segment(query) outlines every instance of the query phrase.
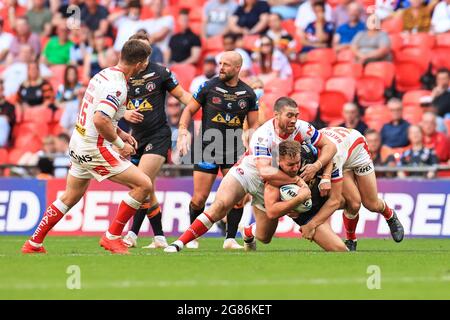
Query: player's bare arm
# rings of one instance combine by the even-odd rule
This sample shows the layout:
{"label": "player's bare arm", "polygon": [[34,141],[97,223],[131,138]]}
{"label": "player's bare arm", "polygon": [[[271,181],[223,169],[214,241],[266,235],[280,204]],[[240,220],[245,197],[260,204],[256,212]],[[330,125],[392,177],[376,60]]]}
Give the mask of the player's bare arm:
{"label": "player's bare arm", "polygon": [[305,183],[304,187],[300,188],[297,196],[291,199],[286,201],[282,201],[280,197],[280,193],[279,188],[266,183],[264,193],[264,200],[266,211],[267,217],[271,219],[277,219],[287,214],[299,205],[307,200],[311,198],[311,191]]}
{"label": "player's bare arm", "polygon": [[117,128],[116,132],[121,139],[132,146],[136,149],[138,145],[137,140],[131,135],[124,131],[118,127]]}
{"label": "player's bare arm", "polygon": [[128,157],[134,154],[135,150],[129,143],[125,143],[119,136],[116,132],[111,120],[108,116],[101,112],[95,112],[93,120],[95,126],[99,134],[104,137],[107,141],[111,142],[117,148],[120,155],[124,157]]}
{"label": "player's bare arm", "polygon": [[303,171],[300,176],[307,182],[311,180],[322,167],[327,165],[335,155],[337,151],[335,144],[331,142],[328,138],[322,135],[322,137],[316,146],[321,150],[320,155],[318,159],[315,163],[306,165]]}
{"label": "player's bare arm", "polygon": [[318,187],[319,187],[321,197],[325,197],[328,196],[331,189],[331,175],[333,168],[333,161],[330,161],[325,167],[322,174],[321,180]]}
{"label": "player's bare arm", "polygon": [[283,185],[290,184],[297,184],[301,187],[302,179],[299,177],[291,177],[279,169],[272,166],[272,158],[261,158],[255,158],[255,164],[258,171],[262,179],[266,182],[270,184],[275,187],[279,187]]}
{"label": "player's bare arm", "polygon": [[192,98],[192,94],[187,91],[180,85],[177,85],[171,92],[170,90],[170,94],[176,98],[183,104],[187,106],[191,100]]}
{"label": "player's bare arm", "polygon": [[189,150],[190,146],[191,137],[189,132],[187,128],[188,128],[193,115],[199,110],[201,106],[195,99],[191,99],[189,103],[188,103],[183,111],[180,119],[177,143],[177,150],[179,150],[181,156],[186,155]]}

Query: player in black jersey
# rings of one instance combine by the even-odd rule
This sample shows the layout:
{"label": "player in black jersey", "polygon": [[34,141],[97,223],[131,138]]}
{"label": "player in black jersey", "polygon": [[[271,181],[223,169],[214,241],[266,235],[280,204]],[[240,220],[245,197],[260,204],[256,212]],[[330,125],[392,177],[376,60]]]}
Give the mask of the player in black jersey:
{"label": "player in black jersey", "polygon": [[[191,101],[184,110],[180,120],[177,147],[182,157],[187,153],[192,140],[187,129],[193,114],[202,108],[201,152],[193,152],[194,162],[194,193],[190,205],[191,224],[204,210],[205,204],[220,168],[224,176],[238,160],[245,150],[242,140],[243,124],[246,118],[251,131],[258,127],[258,104],[255,93],[252,88],[239,79],[239,74],[242,64],[242,58],[238,52],[230,51],[221,55],[219,76],[205,82],[194,95]],[[242,206],[237,206],[227,215],[227,228],[226,239],[224,243],[224,249],[242,249],[235,239],[236,234],[243,210]],[[195,240],[187,244],[187,248],[197,248],[199,243]]]}
{"label": "player in black jersey", "polygon": [[[149,62],[148,67],[137,76],[128,79],[128,100],[125,118],[131,125],[131,133],[138,142],[136,153],[130,160],[151,178],[153,185],[158,174],[167,157],[171,144],[171,130],[168,124],[165,109],[166,94],[168,92],[186,106],[193,96],[183,89],[169,69],[161,65]],[[135,246],[140,227],[146,215],[149,219],[154,233],[154,240],[147,248],[163,248],[168,245],[162,229],[161,212],[157,198],[153,197],[139,209],[134,218],[132,228],[124,238],[124,242],[131,247]],[[150,44],[147,33],[139,32],[130,38],[140,40]]]}
{"label": "player in black jersey", "polygon": [[[278,224],[278,220],[281,216],[288,215],[300,226],[304,225],[316,215],[327,200],[326,194],[327,188],[322,187],[323,184],[328,184],[331,182],[325,177],[330,176],[333,166],[332,162],[328,165],[311,180],[301,188],[297,196],[290,200],[284,202],[280,198],[280,189],[269,184],[265,184],[264,197],[264,203],[266,214],[266,219],[256,224],[245,227],[242,231],[245,243],[246,250],[256,250],[256,245],[255,238],[264,243],[269,243],[271,240]],[[312,145],[301,145],[298,141],[287,140],[280,143],[279,148],[279,166],[280,170],[293,177],[299,174],[301,168],[307,164],[314,163],[317,159],[317,152]],[[317,227],[313,240],[326,251],[348,251],[347,247],[337,234],[332,230],[329,221]],[[309,198],[312,200],[312,208],[308,211],[302,213],[298,213],[292,210]]]}

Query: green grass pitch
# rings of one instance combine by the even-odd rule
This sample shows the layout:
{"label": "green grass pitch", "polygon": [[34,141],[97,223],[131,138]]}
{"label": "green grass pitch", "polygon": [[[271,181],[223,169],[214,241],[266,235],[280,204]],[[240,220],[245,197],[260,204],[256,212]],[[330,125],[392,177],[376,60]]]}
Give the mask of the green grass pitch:
{"label": "green grass pitch", "polygon": [[[450,239],[406,239],[398,245],[389,239],[360,239],[357,253],[325,253],[315,245],[304,240],[275,238],[269,246],[258,243],[258,252],[231,252],[222,250],[222,238],[205,238],[200,240],[201,247],[197,250],[186,249],[177,254],[166,254],[161,250],[133,249],[131,256],[119,256],[111,255],[98,246],[99,237],[49,237],[46,242],[47,255],[22,256],[19,249],[27,237],[3,236],[0,240],[0,299],[202,299],[406,299],[450,299]],[[81,290],[67,289],[68,278],[74,275],[66,273],[71,265],[79,266]],[[367,282],[374,273],[367,273],[370,265],[378,266],[380,271],[380,289],[368,289]],[[140,238],[139,246],[147,245],[150,238]],[[373,284],[373,277],[368,281]]]}

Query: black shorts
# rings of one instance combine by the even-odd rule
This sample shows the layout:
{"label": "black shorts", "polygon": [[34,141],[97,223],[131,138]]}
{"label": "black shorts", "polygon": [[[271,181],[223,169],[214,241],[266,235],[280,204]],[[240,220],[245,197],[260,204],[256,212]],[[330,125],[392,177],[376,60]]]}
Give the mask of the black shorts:
{"label": "black shorts", "polygon": [[220,167],[221,170],[225,169],[229,169],[235,165],[233,164],[218,164],[206,162],[198,162],[200,163],[194,165],[194,171],[197,171],[217,175]]}
{"label": "black shorts", "polygon": [[313,205],[311,209],[311,210],[308,211],[300,214],[297,218],[293,219],[299,226],[302,226],[308,223],[320,210],[328,198],[326,197],[320,197],[319,200],[314,201],[316,199],[313,199]]}
{"label": "black shorts", "polygon": [[171,137],[172,136],[170,127],[165,126],[156,132],[146,137],[139,139],[135,138],[138,142],[138,147],[134,156],[132,156],[131,161],[137,166],[139,162],[141,157],[145,154],[154,154],[159,155],[167,159],[168,155],[168,151],[170,150],[172,142]]}

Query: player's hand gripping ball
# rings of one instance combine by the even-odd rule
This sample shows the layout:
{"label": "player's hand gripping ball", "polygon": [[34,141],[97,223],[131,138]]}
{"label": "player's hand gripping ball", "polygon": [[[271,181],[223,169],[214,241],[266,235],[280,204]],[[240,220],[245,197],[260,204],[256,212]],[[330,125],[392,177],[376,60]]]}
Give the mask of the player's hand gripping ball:
{"label": "player's hand gripping ball", "polygon": [[[280,187],[280,197],[282,201],[286,201],[290,200],[294,198],[298,195],[299,191],[302,187],[299,186],[295,184],[287,184],[289,185],[284,185]],[[310,197],[309,199],[302,203],[297,206],[294,210],[295,211],[299,213],[303,213],[309,211],[312,207],[312,201]]]}

